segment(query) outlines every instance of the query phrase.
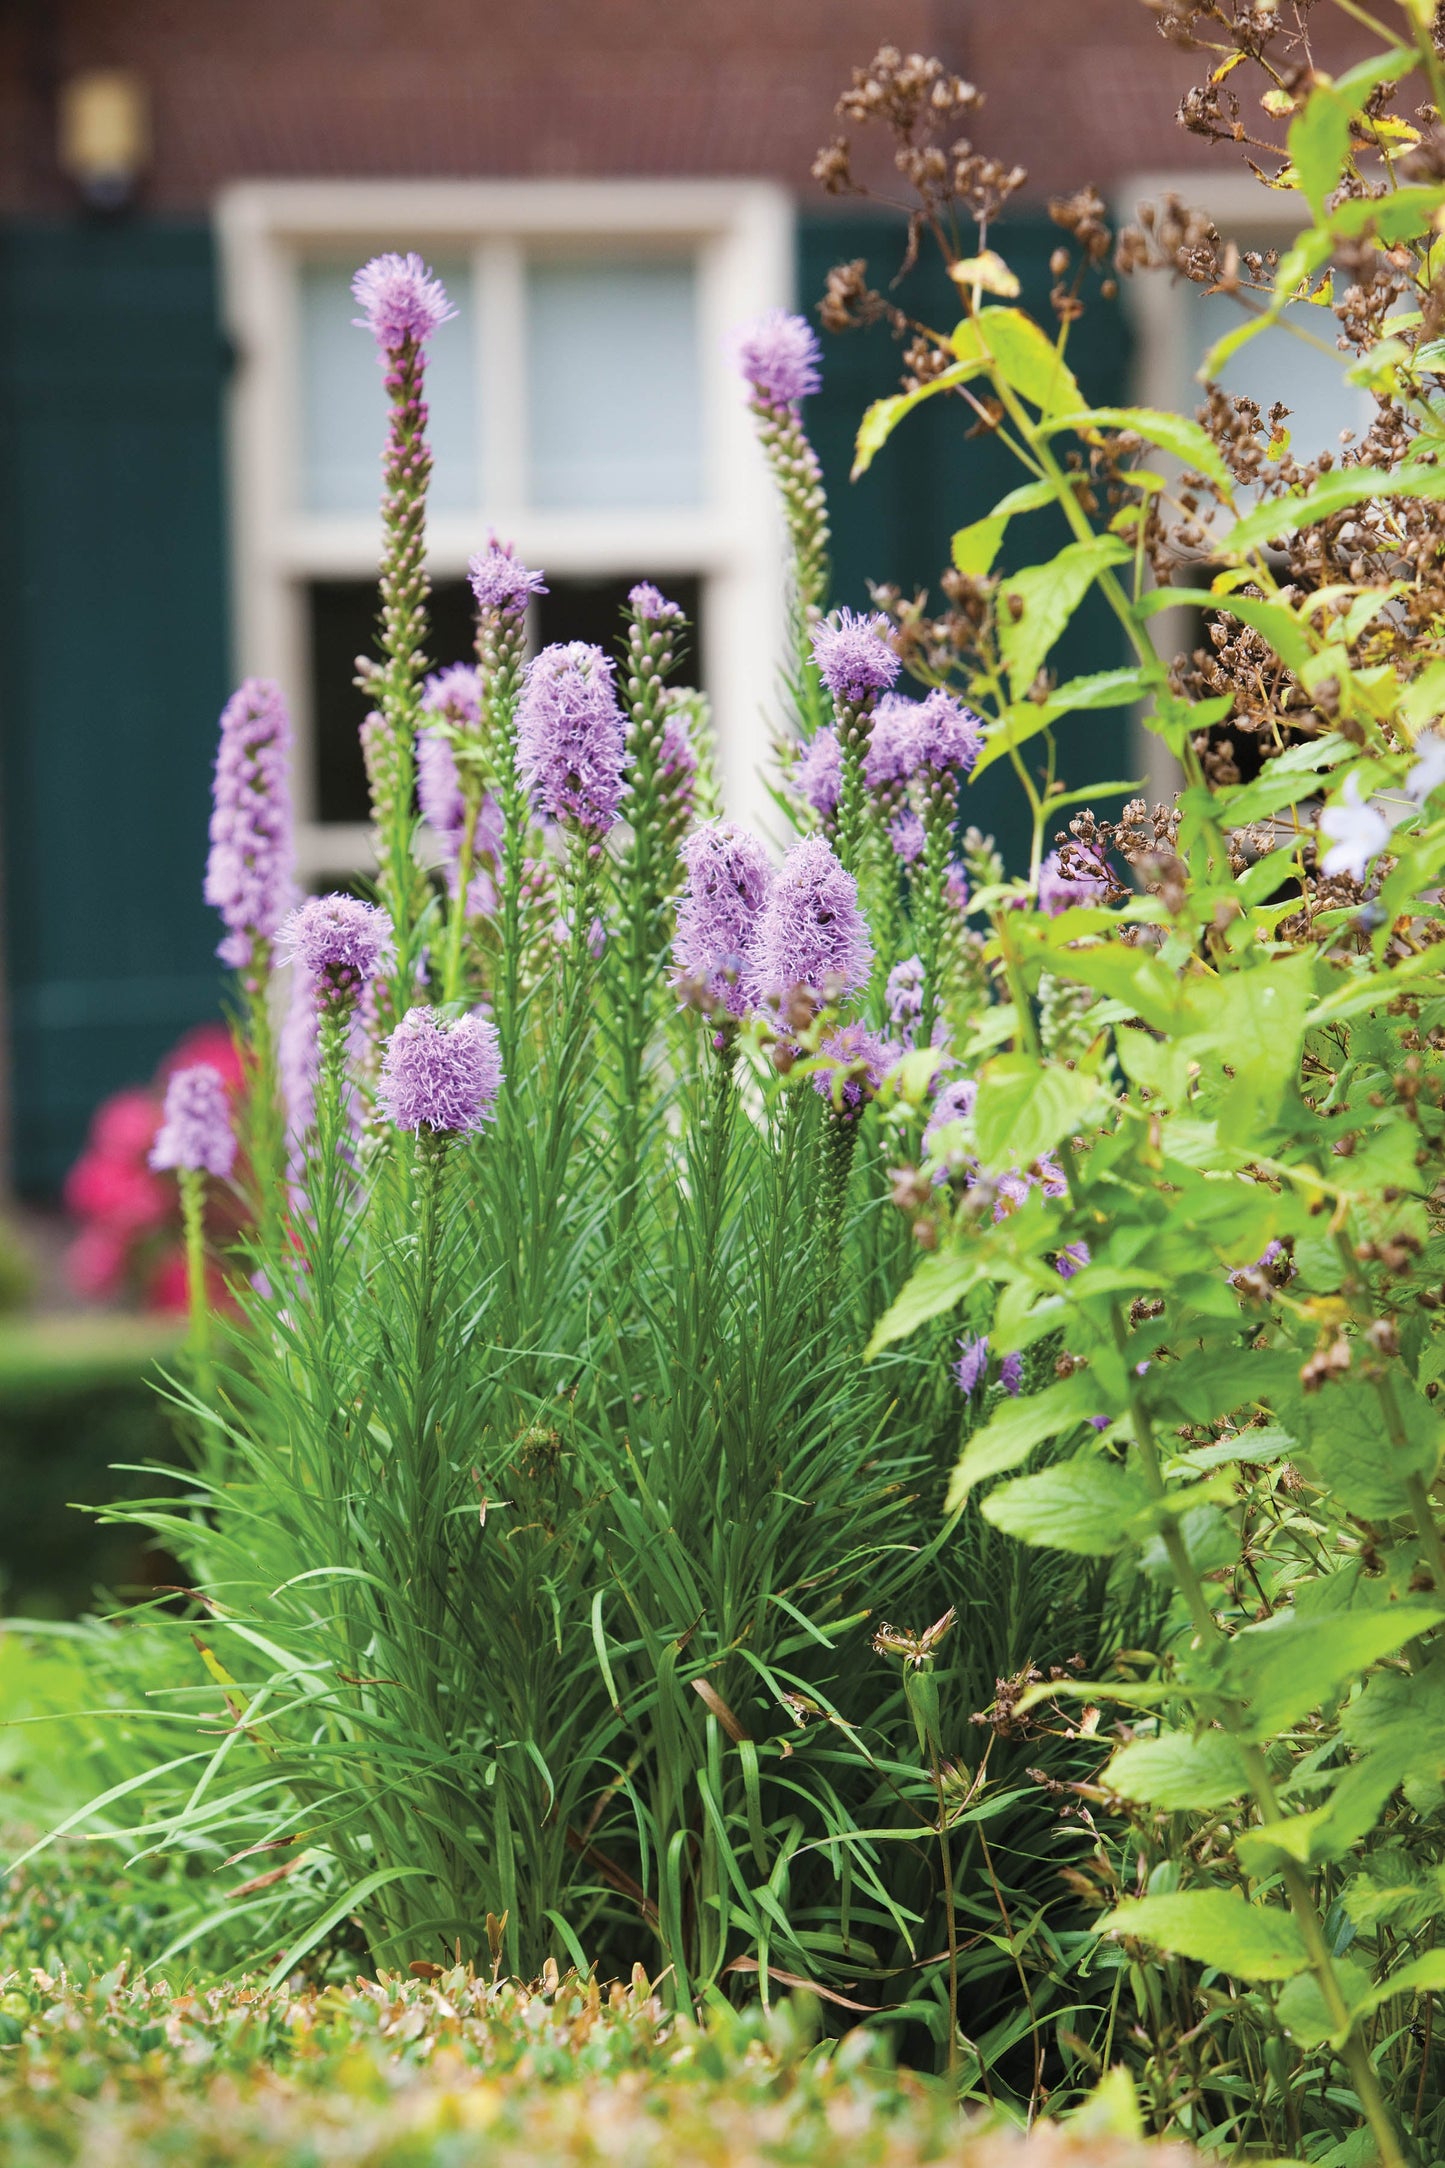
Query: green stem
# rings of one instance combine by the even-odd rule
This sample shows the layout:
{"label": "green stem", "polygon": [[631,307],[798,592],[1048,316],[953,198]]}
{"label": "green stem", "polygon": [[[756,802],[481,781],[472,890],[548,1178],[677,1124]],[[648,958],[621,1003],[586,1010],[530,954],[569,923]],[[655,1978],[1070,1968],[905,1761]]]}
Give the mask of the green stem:
{"label": "green stem", "polygon": [[206,1273],[205,1212],[205,1174],[199,1170],[181,1167],[179,1174],[187,1279],[190,1348],[195,1370],[198,1395],[210,1405],[216,1398],[216,1382],[212,1355],[210,1307]]}
{"label": "green stem", "polygon": [[463,824],[456,869],[457,892],[450,900],[443,977],[443,999],[446,1004],[457,1001],[462,994],[464,932],[467,923],[470,891],[475,862],[475,834],[482,794],[482,779],[469,767],[462,782]]}

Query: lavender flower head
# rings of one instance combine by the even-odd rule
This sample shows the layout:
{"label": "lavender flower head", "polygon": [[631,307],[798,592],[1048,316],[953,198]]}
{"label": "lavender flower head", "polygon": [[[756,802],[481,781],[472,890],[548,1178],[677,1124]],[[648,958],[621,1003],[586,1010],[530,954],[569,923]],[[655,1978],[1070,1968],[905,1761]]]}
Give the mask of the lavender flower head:
{"label": "lavender flower head", "polygon": [[175,1070],[169,1080],[164,1101],[163,1120],[149,1154],[149,1165],[157,1171],[169,1169],[208,1173],[220,1179],[229,1175],[235,1159],[236,1143],[224,1081],[213,1066],[204,1063]]}
{"label": "lavender flower head", "polygon": [[699,764],[697,752],[692,740],[687,708],[670,699],[664,718],[658,750],[658,776],[673,809],[674,817],[684,820],[690,816],[695,802]]}
{"label": "lavender flower head", "polygon": [[777,307],[735,335],[734,352],[738,369],[761,405],[796,412],[803,398],[819,390],[821,383],[821,353],[816,336],[804,318]]}
{"label": "lavender flower head", "polygon": [[927,841],[926,830],[921,815],[911,807],[906,807],[894,817],[889,826],[889,837],[895,853],[905,865],[913,865],[923,856]]}
{"label": "lavender flower head", "polygon": [[[977,1092],[977,1084],[973,1078],[960,1077],[947,1084],[935,1102],[933,1111],[923,1133],[922,1145],[925,1154],[932,1154],[943,1131],[951,1125],[965,1120],[972,1114]],[[956,1155],[949,1153],[950,1169]]]}
{"label": "lavender flower head", "polygon": [[290,725],[279,688],[268,679],[246,679],[223,710],[215,769],[209,851],[204,888],[205,901],[219,911],[227,931],[217,953],[227,965],[240,969],[251,961],[256,942],[271,939],[295,901],[291,809],[289,791]]}
{"label": "lavender flower head", "polygon": [[887,979],[885,996],[891,1021],[907,1045],[912,1046],[914,1031],[921,1017],[924,976],[924,968],[920,957],[915,955],[893,966]]}
{"label": "lavender flower head", "polygon": [[687,838],[681,850],[688,883],[676,907],[673,986],[683,995],[700,992],[705,1005],[739,1018],[746,1011],[748,970],[759,919],[774,878],[765,850],[753,835],[732,823],[708,823]]}
{"label": "lavender flower head", "polygon": [[758,919],[748,976],[754,1000],[779,999],[802,989],[823,1000],[838,1000],[854,993],[868,980],[875,951],[858,904],[856,879],[845,870],[823,836],[805,836],[789,850],[769,892]]}
{"label": "lavender flower head", "polygon": [[815,1091],[846,1118],[855,1117],[876,1094],[886,1075],[897,1061],[902,1050],[859,1022],[853,1022],[824,1036],[818,1053],[837,1066],[815,1072],[810,1080]]}
{"label": "lavender flower head", "polygon": [[313,983],[321,1006],[349,1007],[377,975],[394,959],[391,921],[385,911],[342,893],[311,898],[288,918],[281,931],[282,958],[294,964]]}
{"label": "lavender flower head", "polygon": [[1078,1241],[1064,1246],[1057,1254],[1055,1260],[1056,1270],[1061,1278],[1069,1280],[1091,1263],[1091,1253],[1086,1242]]}
{"label": "lavender flower head", "polygon": [[666,598],[656,586],[649,582],[640,582],[630,590],[627,600],[628,607],[635,617],[645,624],[660,626],[673,626],[683,622],[684,613],[680,605]]}
{"label": "lavender flower head", "polygon": [[837,733],[830,725],[819,729],[803,749],[793,772],[792,783],[795,792],[825,821],[831,820],[836,811],[841,790],[842,770],[842,755]]}
{"label": "lavender flower head", "polygon": [[892,644],[891,626],[881,613],[861,615],[845,607],[814,626],[811,637],[813,655],[824,682],[837,701],[852,706],[862,706],[872,694],[886,691],[893,685],[902,664]]}
{"label": "lavender flower head", "polygon": [[983,747],[983,730],[980,718],[942,688],[933,688],[916,708],[914,732],[918,766],[937,772],[969,773]]}
{"label": "lavender flower head", "polygon": [[452,1134],[479,1130],[495,1114],[495,1104],[503,1079],[497,1030],[489,1019],[472,1013],[446,1023],[431,1007],[412,1007],[386,1042],[377,1095],[390,1121],[400,1130]]}
{"label": "lavender flower head", "polygon": [[[953,1367],[953,1375],[964,1397],[970,1397],[985,1379],[988,1367],[990,1344],[989,1337],[965,1335],[957,1341],[961,1356]],[[1004,1357],[1000,1365],[999,1383],[1009,1395],[1017,1396],[1022,1380],[1022,1357],[1016,1352]]]}
{"label": "lavender flower head", "polygon": [[353,322],[371,332],[384,359],[395,355],[409,342],[420,348],[442,323],[456,316],[441,282],[432,276],[420,255],[388,253],[376,257],[358,270],[352,281],[352,295],[364,314]]}
{"label": "lavender flower head", "polygon": [[897,693],[888,692],[879,700],[875,709],[871,733],[863,764],[864,779],[869,789],[878,792],[893,784],[907,783],[919,764],[918,704]]}
{"label": "lavender flower head", "polygon": [[517,558],[513,544],[500,542],[493,533],[486,551],[474,555],[469,562],[468,575],[479,610],[519,622],[525,615],[530,598],[548,594],[543,574],[527,567]]}
{"label": "lavender flower head", "polygon": [[1013,1352],[1003,1358],[1000,1365],[999,1383],[1007,1394],[1016,1397],[1019,1393],[1022,1381],[1022,1355],[1018,1352]]}
{"label": "lavender flower head", "polygon": [[424,682],[420,702],[422,710],[462,731],[477,732],[481,724],[481,687],[478,671],[474,665],[458,664],[428,676]]}
{"label": "lavender flower head", "polygon": [[1038,908],[1051,918],[1076,905],[1086,905],[1099,902],[1106,875],[1102,865],[1097,876],[1070,876],[1062,872],[1060,851],[1049,852],[1040,865],[1037,883]]}
{"label": "lavender flower head", "polygon": [[554,821],[568,820],[600,835],[614,826],[625,789],[624,772],[629,760],[625,721],[614,692],[612,664],[599,647],[577,642],[544,648],[527,667],[516,719],[518,773],[539,814]]}

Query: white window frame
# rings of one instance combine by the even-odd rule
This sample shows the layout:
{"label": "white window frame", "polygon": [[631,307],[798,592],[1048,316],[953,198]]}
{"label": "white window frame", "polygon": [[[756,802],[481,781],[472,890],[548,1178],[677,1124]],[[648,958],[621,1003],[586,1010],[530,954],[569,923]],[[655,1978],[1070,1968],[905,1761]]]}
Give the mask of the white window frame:
{"label": "white window frame", "polygon": [[[524,560],[561,578],[623,572],[699,575],[703,583],[701,675],[710,692],[723,797],[735,818],[759,821],[769,804],[762,778],[785,629],[783,534],[770,481],[725,344],[732,328],[793,297],[793,206],[787,192],[767,182],[658,181],[244,182],[222,191],[215,210],[226,326],[236,354],[227,414],[234,653],[239,672],[277,678],[291,702],[297,741],[296,797],[298,868],[304,880],[341,875],[373,863],[366,828],[318,821],[314,804],[305,591],[311,580],[375,576],[380,517],[299,510],[301,380],[297,266],[310,258],[390,248],[453,256],[468,251],[483,332],[477,398],[509,421],[487,433],[487,500],[473,516],[439,512],[428,520],[428,565],[434,579],[460,577],[491,526],[516,544]],[[525,504],[526,383],[524,286],[528,245],[553,250],[566,245],[675,253],[681,244],[697,251],[704,496],[697,508],[606,512],[539,510]]]}

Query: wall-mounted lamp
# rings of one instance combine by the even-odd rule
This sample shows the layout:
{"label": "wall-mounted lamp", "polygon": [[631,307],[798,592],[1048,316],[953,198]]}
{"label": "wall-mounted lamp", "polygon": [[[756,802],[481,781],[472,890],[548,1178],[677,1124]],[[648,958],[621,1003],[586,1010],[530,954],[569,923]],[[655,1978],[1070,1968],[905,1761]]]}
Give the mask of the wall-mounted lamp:
{"label": "wall-mounted lamp", "polygon": [[86,70],[67,79],[60,86],[58,105],[58,159],[61,168],[93,209],[112,212],[123,208],[132,200],[151,153],[149,101],[145,82],[136,71],[116,68]]}

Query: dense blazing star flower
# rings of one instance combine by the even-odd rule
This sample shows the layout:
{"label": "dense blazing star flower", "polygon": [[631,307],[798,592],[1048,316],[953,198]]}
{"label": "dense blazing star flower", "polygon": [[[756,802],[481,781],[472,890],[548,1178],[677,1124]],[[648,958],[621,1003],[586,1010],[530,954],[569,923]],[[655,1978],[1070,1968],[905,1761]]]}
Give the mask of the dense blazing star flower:
{"label": "dense blazing star flower", "polygon": [[760,403],[773,408],[797,410],[804,398],[817,391],[821,384],[821,352],[816,336],[804,318],[777,307],[735,335],[734,352],[738,369]]}
{"label": "dense blazing star flower", "polygon": [[811,636],[813,656],[825,684],[836,700],[850,706],[861,706],[873,694],[886,691],[894,684],[902,664],[892,642],[892,629],[882,613],[858,614],[844,607],[814,627]]}
{"label": "dense blazing star flower", "polygon": [[204,885],[205,901],[219,911],[227,932],[217,951],[223,962],[240,969],[252,960],[257,942],[271,940],[295,901],[293,874],[294,850],[289,786],[290,724],[279,688],[268,679],[246,679],[223,710],[214,778],[209,852]]}
{"label": "dense blazing star flower", "polygon": [[226,1088],[218,1071],[207,1063],[174,1070],[167,1085],[162,1122],[148,1157],[152,1169],[203,1172],[222,1179],[230,1173],[237,1149]]}
{"label": "dense blazing star flower", "polygon": [[1000,1365],[999,1383],[1007,1394],[1016,1397],[1020,1391],[1022,1380],[1022,1358],[1020,1353],[1014,1352],[1004,1357]]}
{"label": "dense blazing star flower", "polygon": [[411,1008],[386,1042],[378,1089],[379,1102],[397,1129],[448,1135],[479,1130],[492,1118],[503,1078],[498,1034],[490,1019],[470,1013],[448,1023],[429,1007]]}
{"label": "dense blazing star flower", "polygon": [[575,642],[544,648],[528,666],[517,711],[517,761],[519,777],[531,795],[536,811],[549,820],[570,822],[597,835],[604,834],[615,824],[625,788],[624,773],[629,760],[625,720],[614,691],[613,666],[598,646]]}
{"label": "dense blazing star flower", "polygon": [[441,324],[456,315],[441,282],[432,276],[420,255],[387,253],[373,259],[357,271],[352,282],[352,295],[364,314],[355,321],[357,327],[369,330],[384,358],[395,354],[409,342],[421,348]]}
{"label": "dense blazing star flower", "polygon": [[645,625],[663,627],[681,624],[685,616],[680,605],[666,598],[656,586],[649,582],[639,582],[629,592],[627,600],[629,610]]}
{"label": "dense blazing star flower", "polygon": [[953,1365],[953,1375],[961,1393],[969,1398],[986,1376],[989,1356],[989,1336],[962,1335],[956,1342],[960,1352],[958,1361]]}
{"label": "dense blazing star flower", "polygon": [[826,822],[835,815],[841,790],[842,770],[842,755],[837,733],[830,725],[817,731],[801,752],[791,778],[793,790]]}
{"label": "dense blazing star flower", "polygon": [[468,576],[479,610],[518,622],[524,617],[530,600],[548,593],[543,574],[522,565],[511,542],[502,543],[492,534],[486,551],[474,554],[469,563]]}
{"label": "dense blazing star flower", "polygon": [[1353,771],[1346,781],[1341,800],[1320,813],[1318,825],[1321,833],[1332,840],[1332,846],[1320,861],[1321,871],[1328,876],[1347,875],[1357,882],[1364,882],[1370,863],[1387,846],[1394,822],[1377,803],[1361,803],[1359,777]]}
{"label": "dense blazing star flower", "polygon": [[920,704],[891,691],[880,698],[874,711],[872,729],[863,764],[864,780],[870,790],[877,792],[896,784],[905,784],[915,772],[920,762],[919,728]]}
{"label": "dense blazing star flower", "polygon": [[1091,1254],[1087,1243],[1080,1241],[1065,1246],[1057,1255],[1055,1261],[1057,1271],[1060,1277],[1069,1280],[1091,1263]]}
{"label": "dense blazing star flower", "polygon": [[1102,866],[1097,877],[1066,875],[1061,868],[1061,853],[1057,850],[1049,852],[1040,865],[1037,884],[1037,900],[1039,909],[1053,917],[1074,906],[1099,902],[1107,876]]}
{"label": "dense blazing star flower", "polygon": [[983,727],[980,718],[945,690],[934,687],[917,706],[913,732],[918,768],[944,773],[966,774],[972,769],[983,747]]}
{"label": "dense blazing star flower", "polygon": [[387,912],[347,895],[335,894],[311,898],[289,917],[280,931],[281,955],[303,972],[323,1006],[349,1006],[393,959],[392,925]]}
{"label": "dense blazing star flower", "polygon": [[1445,734],[1434,728],[1421,734],[1414,746],[1416,759],[1406,779],[1405,794],[1417,805],[1423,804],[1445,780]]}
{"label": "dense blazing star flower", "polygon": [[844,869],[824,838],[816,834],[799,840],[788,852],[759,915],[750,964],[750,989],[755,1001],[777,1000],[803,989],[819,1000],[838,1000],[857,992],[867,981],[875,954],[866,923],[858,905],[856,879]]}
{"label": "dense blazing star flower", "polygon": [[762,844],[747,831],[731,823],[710,823],[696,830],[681,847],[688,883],[677,905],[673,951],[675,988],[684,996],[700,994],[706,1005],[739,1017],[746,1013],[748,972],[758,921],[775,876]]}
{"label": "dense blazing star flower", "polygon": [[972,1113],[977,1093],[977,1083],[973,1078],[959,1077],[947,1084],[939,1094],[923,1134],[922,1144],[925,1155],[931,1151],[941,1132],[951,1124],[966,1120]]}
{"label": "dense blazing star flower", "polygon": [[956,864],[949,867],[945,880],[945,897],[950,906],[961,916],[966,914],[969,902],[969,887],[967,877],[962,867]]}
{"label": "dense blazing star flower", "polygon": [[425,713],[462,731],[476,733],[481,727],[481,685],[478,671],[474,665],[458,664],[427,676],[422,687],[420,705]]}
{"label": "dense blazing star flower", "polygon": [[914,1031],[921,1017],[924,979],[924,968],[920,957],[915,955],[893,966],[888,976],[885,994],[890,1020],[907,1045],[912,1045]]}
{"label": "dense blazing star flower", "polygon": [[[846,1116],[855,1116],[874,1096],[903,1050],[857,1021],[825,1035],[817,1051],[838,1067],[815,1072],[810,1080],[815,1091]],[[839,1070],[846,1071],[840,1086]]]}
{"label": "dense blazing star flower", "polygon": [[923,820],[919,813],[911,807],[906,807],[890,821],[888,833],[895,854],[906,865],[914,865],[921,859],[926,848],[927,836]]}
{"label": "dense blazing star flower", "polygon": [[680,824],[690,817],[695,804],[699,763],[697,751],[693,743],[687,708],[675,699],[668,699],[658,751],[657,768],[659,783],[667,798],[673,819]]}

